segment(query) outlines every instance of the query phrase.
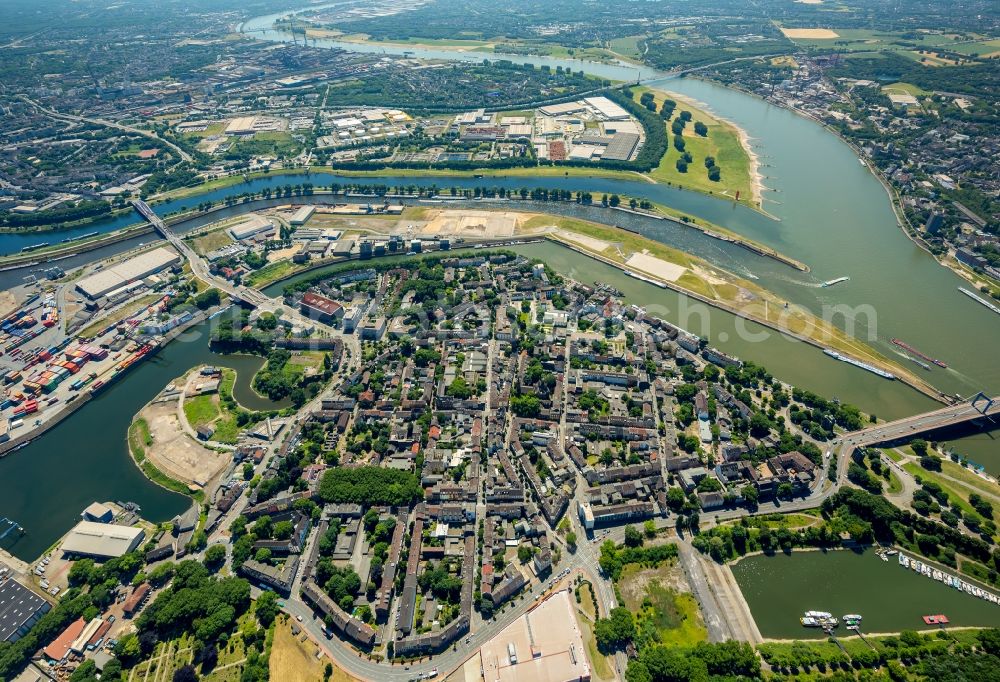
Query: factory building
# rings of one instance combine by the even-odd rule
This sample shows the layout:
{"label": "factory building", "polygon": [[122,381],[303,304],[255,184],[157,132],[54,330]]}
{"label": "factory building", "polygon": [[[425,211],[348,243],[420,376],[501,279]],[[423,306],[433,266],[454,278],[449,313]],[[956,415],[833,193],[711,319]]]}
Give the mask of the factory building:
{"label": "factory building", "polygon": [[304,225],[315,212],[315,206],[302,206],[293,214],[289,221],[291,225],[296,226]]}
{"label": "factory building", "polygon": [[254,237],[262,233],[273,230],[274,227],[270,220],[258,215],[250,215],[244,220],[229,228],[227,231],[235,240],[240,241]]}

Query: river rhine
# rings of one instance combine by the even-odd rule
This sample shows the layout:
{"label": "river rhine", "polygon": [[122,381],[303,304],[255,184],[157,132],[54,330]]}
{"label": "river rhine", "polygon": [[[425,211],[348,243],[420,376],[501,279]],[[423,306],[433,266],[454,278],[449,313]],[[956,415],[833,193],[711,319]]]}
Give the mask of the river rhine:
{"label": "river rhine", "polygon": [[[665,203],[767,244],[812,267],[809,275],[755,259],[754,271],[725,263],[738,274],[758,276],[761,285],[819,314],[825,305],[845,305],[857,313],[855,333],[872,332],[874,344],[887,354],[895,351],[887,338],[897,336],[954,367],[929,373],[929,380],[943,390],[967,395],[980,389],[1000,393],[1000,354],[996,354],[1000,318],[956,291],[963,282],[907,240],[897,227],[886,193],[845,144],[810,121],[746,95],[700,81],[672,78],[662,86],[711,104],[712,110],[749,131],[765,165],[766,185],[777,191],[765,194],[765,209],[779,218],[779,222],[731,202],[674,188],[632,181],[585,178],[411,178],[345,179],[326,172],[308,178],[315,184],[354,182],[400,185],[543,187],[626,194]],[[148,483],[133,465],[126,450],[125,433],[132,415],[171,379],[198,362],[226,364],[210,352],[203,340],[172,343],[110,390],[27,447],[0,461],[0,514],[21,522],[29,532],[12,550],[21,557],[32,559],[68,528],[92,500],[125,499],[139,502],[147,519],[163,522],[185,507],[185,499]],[[738,337],[733,316],[711,310],[708,329],[694,329],[725,350],[767,366],[779,378],[828,396],[836,396],[886,418],[900,416],[931,408],[934,404],[899,382],[888,382],[824,357],[818,350],[772,334],[767,342],[751,343]],[[630,279],[563,248],[544,245],[527,249],[560,269],[615,283],[628,299],[670,319],[681,309],[678,295]],[[162,214],[263,187],[300,183],[306,178],[270,177],[203,195],[157,205]],[[989,435],[961,441],[961,449],[995,470],[1000,466],[1000,449]],[[529,59],[619,79],[634,78],[635,69],[579,61]],[[57,241],[74,232],[45,235],[0,235],[0,251],[11,253],[32,242]],[[688,249],[714,262],[730,259],[712,256],[719,243],[691,232],[696,244]],[[474,60],[498,55],[424,51],[408,48],[418,56]],[[108,231],[137,221],[125,216],[77,232]],[[826,289],[816,287],[819,281],[847,275],[851,281]],[[649,235],[677,246],[663,234]],[[372,47],[347,44],[348,49]]]}

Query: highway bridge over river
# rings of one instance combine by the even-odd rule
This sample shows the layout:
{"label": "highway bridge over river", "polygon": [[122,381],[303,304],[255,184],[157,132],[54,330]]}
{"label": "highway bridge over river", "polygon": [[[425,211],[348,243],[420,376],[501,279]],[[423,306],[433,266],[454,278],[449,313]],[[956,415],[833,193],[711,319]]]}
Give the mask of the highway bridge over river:
{"label": "highway bridge over river", "polygon": [[881,444],[889,444],[908,440],[943,428],[955,426],[979,420],[994,422],[994,416],[1000,415],[1000,397],[990,399],[981,393],[969,401],[960,403],[932,411],[873,426],[863,430],[846,434],[841,440],[859,447],[864,447]]}

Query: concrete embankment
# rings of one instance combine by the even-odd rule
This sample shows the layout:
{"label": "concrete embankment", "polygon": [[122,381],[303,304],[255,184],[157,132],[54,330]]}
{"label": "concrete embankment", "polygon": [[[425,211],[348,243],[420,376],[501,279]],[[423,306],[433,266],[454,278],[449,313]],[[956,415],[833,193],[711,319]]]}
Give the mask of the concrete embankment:
{"label": "concrete embankment", "polygon": [[48,250],[33,251],[11,255],[0,258],[0,266],[4,269],[14,269],[20,267],[50,262],[96,249],[149,233],[153,232],[152,226],[148,224],[140,224],[109,232],[97,238],[82,242],[71,242],[59,247]]}

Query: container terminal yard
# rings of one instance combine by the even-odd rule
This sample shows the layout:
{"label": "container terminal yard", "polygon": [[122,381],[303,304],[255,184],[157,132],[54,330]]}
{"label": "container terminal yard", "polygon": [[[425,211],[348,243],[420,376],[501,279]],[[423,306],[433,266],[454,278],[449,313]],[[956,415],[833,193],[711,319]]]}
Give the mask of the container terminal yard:
{"label": "container terminal yard", "polygon": [[27,444],[31,438],[58,421],[81,397],[94,395],[119,379],[128,369],[157,351],[168,332],[194,319],[193,310],[171,310],[175,282],[170,270],[181,262],[174,251],[161,247],[109,264],[93,263],[89,274],[73,283],[36,283],[20,288],[15,296],[16,308],[0,318],[0,456]]}

